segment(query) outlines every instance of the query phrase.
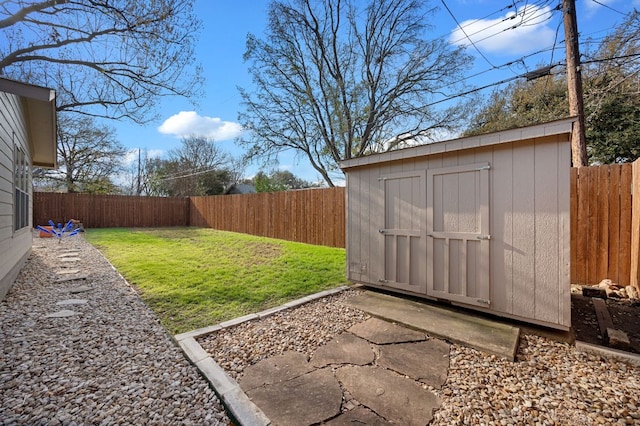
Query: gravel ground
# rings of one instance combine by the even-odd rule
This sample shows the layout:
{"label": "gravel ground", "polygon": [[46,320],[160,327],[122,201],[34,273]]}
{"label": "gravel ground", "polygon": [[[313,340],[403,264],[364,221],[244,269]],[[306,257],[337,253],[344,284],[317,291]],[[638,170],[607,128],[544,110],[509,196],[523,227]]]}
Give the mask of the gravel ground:
{"label": "gravel ground", "polygon": [[[435,413],[432,425],[466,424],[489,425],[582,425],[605,424],[640,424],[640,368],[624,362],[578,351],[571,345],[531,334],[523,334],[515,363],[459,345],[451,345],[449,375],[442,389],[432,389],[443,401],[441,408]],[[267,357],[280,354],[287,350],[295,350],[311,356],[316,349],[342,331],[367,318],[365,314],[344,304],[346,299],[358,293],[350,290],[339,295],[309,303],[293,310],[201,337],[198,342],[232,377],[239,378],[245,367]]]}
{"label": "gravel ground", "polygon": [[[36,239],[30,259],[0,307],[0,425],[26,424],[30,425],[191,424],[228,425],[229,421],[213,391],[173,343],[156,317],[95,249],[80,236],[67,239],[60,244],[52,239]],[[89,277],[85,281],[56,282],[64,265],[76,267]],[[66,250],[79,250],[80,262],[63,262],[58,256]],[[44,316],[62,310],[71,310],[78,314],[65,318],[48,318]],[[55,303],[69,299],[86,299],[86,304],[59,305]],[[91,290],[72,295],[69,290],[85,285]]]}
{"label": "gravel ground", "polygon": [[[0,425],[19,424],[229,424],[215,395],[170,340],[155,316],[100,255],[82,238],[65,240],[60,246],[51,239],[35,240],[33,255],[6,299],[0,303],[0,340],[2,344],[0,363]],[[444,402],[435,414],[433,424],[554,424],[559,425],[640,424],[640,368],[623,362],[577,351],[573,346],[526,333],[521,340],[516,362],[512,363],[460,345],[451,345],[449,375],[443,388],[435,391]],[[199,342],[230,375],[239,378],[245,367],[267,357],[294,350],[310,355],[337,334],[368,318],[366,314],[345,304],[358,290],[350,290],[258,321],[253,321],[199,338]],[[90,275],[86,282],[55,283],[61,266],[60,248],[80,250],[82,272]],[[79,314],[68,318],[44,318],[48,314],[62,309],[73,310]],[[56,302],[76,298],[87,299],[84,305],[57,306]],[[87,285],[91,291],[70,295],[70,288]]]}

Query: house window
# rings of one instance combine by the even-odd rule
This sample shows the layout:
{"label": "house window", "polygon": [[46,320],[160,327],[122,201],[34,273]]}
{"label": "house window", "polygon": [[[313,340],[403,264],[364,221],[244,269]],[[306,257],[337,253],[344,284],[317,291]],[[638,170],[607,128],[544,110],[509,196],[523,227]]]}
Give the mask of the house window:
{"label": "house window", "polygon": [[14,211],[14,231],[16,231],[26,227],[29,225],[29,184],[30,180],[29,171],[29,166],[26,155],[23,149],[16,145],[15,150],[14,186],[15,188]]}

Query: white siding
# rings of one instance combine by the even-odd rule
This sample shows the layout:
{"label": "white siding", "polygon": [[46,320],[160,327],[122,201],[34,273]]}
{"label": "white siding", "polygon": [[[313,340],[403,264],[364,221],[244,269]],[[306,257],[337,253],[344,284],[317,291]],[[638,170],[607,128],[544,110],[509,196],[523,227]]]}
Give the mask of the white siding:
{"label": "white siding", "polygon": [[[14,144],[20,145],[28,157],[29,165],[31,160],[23,106],[18,96],[0,92],[0,301],[4,296],[15,278],[18,267],[30,250],[32,241],[31,225],[16,232],[13,231],[14,217]],[[32,192],[30,188],[29,210],[32,210]]]}

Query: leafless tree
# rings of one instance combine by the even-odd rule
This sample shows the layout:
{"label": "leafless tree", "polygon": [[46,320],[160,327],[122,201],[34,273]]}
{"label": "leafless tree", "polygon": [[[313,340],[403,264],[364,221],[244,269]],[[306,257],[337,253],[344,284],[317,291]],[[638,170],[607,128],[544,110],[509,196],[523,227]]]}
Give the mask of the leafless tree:
{"label": "leafless tree", "polygon": [[434,9],[422,0],[370,0],[364,8],[356,0],[283,0],[270,3],[268,29],[264,40],[249,34],[245,54],[255,86],[255,91],[241,90],[245,108],[239,118],[249,136],[240,141],[249,148],[248,157],[268,159],[285,150],[294,150],[306,157],[329,185],[333,186],[331,175],[336,169],[339,161],[386,149],[393,149],[416,137],[433,138],[438,131],[455,129],[465,112],[459,105],[438,111],[428,105],[445,89],[454,90],[462,69],[471,60],[462,50],[453,48],[441,38],[428,39],[430,27],[427,22]]}
{"label": "leafless tree", "polygon": [[167,159],[157,159],[147,163],[147,185],[152,195],[184,196],[196,196],[221,194],[236,176],[231,172],[234,164],[232,158],[211,140],[197,136],[183,137],[181,146],[170,151]]}
{"label": "leafless tree", "polygon": [[152,113],[158,97],[169,95],[193,96],[199,92],[201,85],[200,70],[194,64],[193,43],[201,25],[192,12],[192,0],[53,0],[41,1],[7,0],[0,3],[0,75],[57,89],[58,110],[78,112],[88,115],[118,119],[125,118],[141,123],[154,118]]}
{"label": "leafless tree", "polygon": [[70,192],[114,193],[117,189],[112,180],[112,177],[123,169],[122,159],[127,150],[116,140],[114,129],[108,126],[98,125],[93,117],[75,117],[66,113],[58,114],[58,170],[38,170],[34,173],[34,177],[38,182],[37,186]]}

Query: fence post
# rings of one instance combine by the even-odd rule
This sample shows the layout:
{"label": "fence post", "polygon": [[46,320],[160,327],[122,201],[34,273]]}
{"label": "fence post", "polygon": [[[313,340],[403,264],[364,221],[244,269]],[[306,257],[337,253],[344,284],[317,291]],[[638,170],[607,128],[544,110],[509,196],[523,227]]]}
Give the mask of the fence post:
{"label": "fence post", "polygon": [[630,284],[637,289],[640,289],[640,159],[638,159],[632,163],[632,186],[631,190],[632,194],[632,215],[631,238],[631,247]]}

